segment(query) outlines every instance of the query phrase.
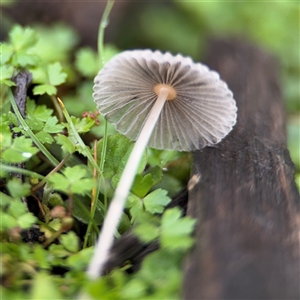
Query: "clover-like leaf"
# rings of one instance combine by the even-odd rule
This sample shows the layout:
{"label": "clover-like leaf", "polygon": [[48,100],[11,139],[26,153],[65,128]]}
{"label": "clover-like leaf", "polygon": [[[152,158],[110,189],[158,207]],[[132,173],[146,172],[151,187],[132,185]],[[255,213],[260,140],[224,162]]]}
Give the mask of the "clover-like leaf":
{"label": "clover-like leaf", "polygon": [[44,131],[50,133],[57,133],[62,131],[64,127],[65,126],[61,124],[57,124],[58,122],[58,120],[56,116],[51,116],[53,117],[49,117],[45,124]]}
{"label": "clover-like leaf", "polygon": [[10,147],[12,140],[12,135],[10,131],[10,129],[8,125],[4,124],[4,122],[1,122],[0,125],[0,150],[2,150],[2,151],[9,147]]}
{"label": "clover-like leaf", "polygon": [[85,118],[79,119],[81,118],[77,118],[73,116],[71,117],[72,123],[73,123],[75,128],[78,133],[84,133],[90,131],[90,130],[95,123],[95,121],[91,119]]}
{"label": "clover-like leaf", "polygon": [[68,193],[83,194],[82,195],[86,193],[92,189],[94,185],[94,180],[91,178],[87,178],[87,171],[82,165],[78,165],[74,167],[67,167],[63,172],[63,174],[56,173],[49,176],[49,180],[53,185],[54,189],[62,191]]}
{"label": "clover-like leaf", "polygon": [[177,207],[171,209],[167,209],[164,213],[161,222],[161,233],[160,240],[162,247],[165,247],[169,249],[178,250],[186,250],[191,247],[194,241],[191,235],[195,226],[196,220],[189,217],[181,217],[182,211]]}
{"label": "clover-like leaf", "polygon": [[38,138],[42,144],[43,143],[52,144],[54,140],[52,136],[46,132],[45,131],[41,131],[37,133],[36,134],[36,138]]}
{"label": "clover-like leaf", "polygon": [[4,161],[12,163],[19,163],[23,162],[27,160],[39,151],[40,150],[32,146],[32,140],[23,136],[21,136],[14,139],[12,145],[7,149],[3,151],[1,155]]}
{"label": "clover-like leaf", "polygon": [[28,54],[27,51],[22,51],[22,50],[15,53],[15,54],[12,58],[12,64],[17,67],[20,66],[25,68],[25,67],[29,66],[33,66],[37,64],[38,61],[39,63],[39,57],[35,55],[31,54]]}
{"label": "clover-like leaf", "polygon": [[19,179],[15,178],[13,178],[7,182],[7,187],[9,192],[12,197],[21,198],[21,197],[30,195],[30,188],[31,188],[30,184],[26,183],[22,183]]}
{"label": "clover-like leaf", "polygon": [[14,52],[12,45],[5,43],[1,43],[0,51],[1,61],[0,59],[0,64],[3,65],[7,63],[10,59],[12,56]]}
{"label": "clover-like leaf", "polygon": [[148,193],[151,188],[153,184],[153,180],[151,174],[147,174],[144,176],[141,174],[137,174],[135,178],[134,184],[132,187],[132,192],[138,196],[138,197],[142,198]]}
{"label": "clover-like leaf", "polygon": [[60,134],[59,133],[56,137],[57,144],[61,145],[62,150],[67,153],[69,153],[71,154],[75,152],[76,148],[75,146],[69,138],[64,135]]}
{"label": "clover-like leaf", "polygon": [[148,222],[144,222],[142,223],[137,225],[133,228],[133,232],[138,236],[140,240],[146,243],[149,243],[156,239],[159,235],[159,227],[156,225],[152,223]]}
{"label": "clover-like leaf", "polygon": [[60,63],[59,62],[55,62],[55,63],[49,65],[48,67],[48,71],[49,83],[54,86],[60,85],[66,81],[67,74],[64,72],[62,72],[62,67]]}
{"label": "clover-like leaf", "polygon": [[28,28],[24,28],[18,25],[17,25],[12,28],[12,29],[9,34],[10,41],[14,47],[16,51],[23,49],[27,49],[35,45],[38,40],[38,36],[36,32],[32,29],[27,27]]}
{"label": "clover-like leaf", "polygon": [[15,84],[11,79],[13,75],[14,70],[13,66],[3,65],[1,66],[0,67],[0,84],[5,84],[9,86],[15,86]]}
{"label": "clover-like leaf", "polygon": [[146,211],[147,211],[152,214],[158,213],[162,213],[164,209],[165,206],[171,201],[170,197],[167,196],[168,191],[161,189],[157,189],[151,193],[144,198],[143,201]]}
{"label": "clover-like leaf", "polygon": [[162,177],[162,171],[160,167],[156,166],[155,166],[148,170],[147,169],[147,173],[145,175],[139,174],[136,175],[134,183],[132,187],[132,192],[141,198],[145,197],[145,196],[154,185],[161,181]]}
{"label": "clover-like leaf", "polygon": [[37,219],[32,213],[28,212],[18,217],[17,222],[18,226],[23,229],[29,229],[37,220]]}
{"label": "clover-like leaf", "polygon": [[65,249],[71,252],[77,252],[79,249],[79,240],[77,235],[72,231],[71,231],[66,234],[61,235],[60,237],[60,241],[62,245],[63,245]]}
{"label": "clover-like leaf", "polygon": [[57,93],[57,89],[53,86],[48,84],[43,84],[45,85],[39,85],[34,87],[33,92],[34,95],[40,95],[47,94],[51,96],[51,95],[55,95]]}
{"label": "clover-like leaf", "polygon": [[53,114],[53,110],[47,107],[45,106],[47,105],[36,105],[35,101],[32,100],[28,98],[26,106],[27,118],[40,120],[41,121],[46,122],[51,116]]}

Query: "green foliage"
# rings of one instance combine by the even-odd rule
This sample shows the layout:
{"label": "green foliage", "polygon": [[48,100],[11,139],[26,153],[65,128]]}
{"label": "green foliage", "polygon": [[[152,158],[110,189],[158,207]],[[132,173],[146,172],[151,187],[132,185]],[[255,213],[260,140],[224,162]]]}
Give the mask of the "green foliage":
{"label": "green foliage", "polygon": [[36,82],[41,83],[40,85],[36,86],[33,90],[34,95],[41,95],[43,94],[54,95],[58,92],[55,86],[57,86],[65,82],[67,75],[65,72],[62,72],[62,67],[60,63],[56,62],[57,63],[49,64],[46,69],[39,69],[33,70],[33,74],[35,81]]}
{"label": "green foliage", "polygon": [[[94,298],[123,299],[141,296],[145,298],[166,297],[178,298],[181,269],[181,261],[185,249],[192,244],[189,238],[188,221],[176,214],[183,228],[172,234],[167,222],[170,218],[164,212],[171,199],[163,183],[164,177],[170,175],[165,165],[182,158],[181,153],[151,150],[145,153],[139,167],[119,229],[119,235],[134,226],[137,236],[147,243],[156,240],[165,245],[146,260],[141,271],[133,275],[127,275],[121,267],[95,282],[88,282],[85,271],[93,253],[93,248],[85,245],[94,244],[107,209],[133,146],[133,142],[116,132],[112,124],[106,129],[104,117],[100,116],[92,99],[93,78],[99,70],[100,61],[95,51],[90,48],[75,49],[79,39],[73,29],[60,23],[47,27],[36,25],[32,27],[12,26],[6,42],[1,44],[0,84],[1,89],[0,142],[1,175],[3,179],[0,197],[1,276],[5,283],[1,291],[4,299],[73,299],[83,292]],[[34,95],[26,98],[26,117],[22,117],[18,111],[10,90],[15,84],[12,78],[24,69],[30,71],[33,78],[27,94]],[[119,51],[114,45],[105,45],[102,60],[107,61]],[[184,182],[176,175],[169,176],[176,181],[175,192],[182,188]],[[56,99],[59,93],[66,107],[61,110]],[[186,243],[185,247],[170,247],[170,242],[180,244],[180,240]],[[154,260],[159,266],[151,276]],[[99,166],[104,159],[104,167],[101,173]],[[103,138],[108,133],[107,145]],[[164,226],[160,214],[166,219]],[[62,274],[57,273],[57,268],[62,269]],[[102,158],[104,146],[107,151]],[[73,54],[76,61],[72,65]],[[33,205],[35,214],[30,211]],[[167,279],[159,282],[165,275]]]}
{"label": "green foliage", "polygon": [[32,140],[23,136],[17,137],[13,139],[8,125],[2,125],[1,128],[0,139],[2,142],[0,148],[1,154],[0,152],[0,157],[4,162],[9,163],[20,163],[24,162],[38,152],[37,148],[32,146]]}
{"label": "green foliage", "polygon": [[[0,81],[1,87],[0,143],[1,177],[0,208],[0,238],[1,277],[3,285],[0,291],[3,299],[74,299],[85,294],[94,299],[181,299],[180,288],[182,280],[182,261],[186,252],[193,245],[192,232],[196,221],[184,216],[178,208],[166,209],[173,195],[184,186],[189,175],[191,156],[173,151],[148,149],[141,162],[118,230],[119,234],[129,229],[144,243],[157,242],[161,247],[146,257],[139,271],[129,274],[125,272],[130,263],[93,282],[86,279],[85,271],[95,248],[83,246],[85,239],[94,244],[108,206],[134,143],[116,132],[113,125],[108,124],[108,141],[105,146],[106,120],[96,112],[96,106],[92,99],[93,78],[98,73],[101,63],[95,50],[87,47],[76,49],[79,39],[75,31],[64,23],[48,26],[36,25],[31,27],[13,26],[9,32],[7,41],[1,43]],[[289,118],[289,148],[298,171],[300,170],[299,155],[299,133],[298,72],[296,62],[298,56],[296,24],[299,12],[298,4],[274,2],[270,8],[269,3],[200,3],[185,1],[174,1],[174,5],[151,3],[134,20],[134,27],[141,30],[136,34],[139,45],[142,36],[151,47],[191,55],[198,60],[198,54],[202,54],[207,36],[245,35],[279,56],[284,69],[282,81],[289,111],[294,113]],[[15,84],[12,78],[21,70],[29,70],[33,76],[33,84],[28,90],[33,99],[27,98],[26,117],[23,123],[18,114],[10,111],[9,91]],[[105,63],[120,51],[113,45],[105,45],[101,56]],[[70,118],[64,118],[56,100],[58,93]],[[33,236],[37,229],[41,235],[33,241],[25,242],[23,236]],[[34,216],[25,203],[33,205],[37,211]],[[101,160],[105,160],[103,173],[98,171]],[[132,33],[126,29],[126,42],[132,38]],[[297,172],[296,181],[300,190],[300,176]],[[105,157],[101,156],[106,145]],[[93,204],[96,210],[92,214]],[[90,225],[90,231],[84,231]]]}
{"label": "green foliage", "polygon": [[7,186],[10,193],[11,197],[1,192],[0,193],[1,220],[0,227],[0,233],[5,234],[5,232],[10,230],[12,234],[14,230],[25,229],[29,228],[36,222],[36,218],[31,213],[27,211],[25,203],[20,202],[19,197],[25,196],[29,194],[29,185],[25,183],[26,184],[21,184],[18,179],[14,178],[8,182]]}
{"label": "green foliage", "polygon": [[190,235],[192,233],[196,220],[189,218],[190,217],[181,218],[181,211],[177,208],[172,208],[174,209],[166,210],[162,218],[161,225],[161,246],[173,250],[186,250],[190,248],[194,242]]}
{"label": "green foliage", "polygon": [[[114,188],[117,184],[123,171],[129,156],[133,147],[133,143],[126,137],[120,134],[116,134],[109,136],[107,144],[107,150],[105,158],[104,173],[104,178],[110,180]],[[140,164],[137,172],[140,173],[144,170],[147,162],[147,156],[145,153]],[[98,144],[97,149],[97,153],[98,161],[100,162],[102,152],[103,144],[103,139]]]}
{"label": "green foliage", "polygon": [[99,67],[98,57],[96,51],[90,48],[81,48],[76,54],[76,59],[75,63],[76,67],[80,73],[84,76],[89,77],[91,78],[95,76],[99,70],[98,65]]}
{"label": "green foliage", "polygon": [[83,168],[83,166],[78,165],[73,167],[66,167],[62,174],[56,173],[52,174],[49,178],[49,180],[55,189],[64,192],[68,194],[81,194],[83,195],[88,192],[93,188],[94,184],[93,179],[87,177],[87,170]]}

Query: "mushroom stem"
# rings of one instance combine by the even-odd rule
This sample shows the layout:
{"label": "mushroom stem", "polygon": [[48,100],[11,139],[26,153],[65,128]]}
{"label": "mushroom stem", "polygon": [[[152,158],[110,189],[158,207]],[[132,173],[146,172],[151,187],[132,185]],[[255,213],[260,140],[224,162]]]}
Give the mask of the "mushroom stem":
{"label": "mushroom stem", "polygon": [[162,109],[171,89],[163,87],[159,91],[158,97],[142,129],[131,153],[121,177],[110,205],[102,228],[100,236],[96,245],[93,257],[88,267],[87,274],[90,279],[95,279],[99,276],[102,275],[103,269],[109,255],[109,252],[113,243],[114,235],[115,231],[118,227],[127,198],[132,185],[141,159]]}

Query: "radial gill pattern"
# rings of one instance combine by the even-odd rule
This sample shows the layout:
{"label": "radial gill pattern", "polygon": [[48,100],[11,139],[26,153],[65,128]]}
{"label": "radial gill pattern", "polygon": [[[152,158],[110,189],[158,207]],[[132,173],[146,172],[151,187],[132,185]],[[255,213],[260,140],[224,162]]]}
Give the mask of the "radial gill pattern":
{"label": "radial gill pattern", "polygon": [[167,84],[174,88],[177,96],[172,100],[167,100],[152,134],[148,146],[159,149],[172,149],[182,151],[190,151],[202,148],[217,143],[229,133],[236,122],[237,114],[236,104],[232,93],[216,72],[212,71],[205,65],[193,62],[191,58],[178,55],[174,56],[169,53],[162,53],[158,51],[142,50],[126,51],[114,57],[98,74],[95,79],[94,92],[93,96],[99,110],[110,122],[115,124],[118,131],[135,141],[139,134],[157,98],[154,88],[159,84]]}

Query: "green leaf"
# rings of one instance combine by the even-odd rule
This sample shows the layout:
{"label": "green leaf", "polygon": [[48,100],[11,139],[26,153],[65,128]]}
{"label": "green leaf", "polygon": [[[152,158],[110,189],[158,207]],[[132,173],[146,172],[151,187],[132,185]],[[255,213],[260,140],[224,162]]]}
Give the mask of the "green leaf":
{"label": "green leaf", "polygon": [[61,147],[64,152],[69,153],[71,154],[75,152],[75,147],[74,145],[69,138],[64,135],[60,134],[58,134],[55,139],[56,139],[57,143],[58,144],[62,146],[63,147]]}
{"label": "green leaf", "polygon": [[90,191],[94,186],[94,180],[91,178],[85,178],[87,174],[87,170],[82,166],[78,165],[74,167],[68,167],[64,170],[63,175],[58,173],[53,174],[49,176],[49,180],[53,185],[54,189],[63,191],[67,193],[84,194]]}
{"label": "green leaf", "polygon": [[39,139],[41,143],[46,144],[44,143],[51,144],[52,144],[54,140],[52,136],[46,132],[45,131],[41,131],[37,133],[36,134],[36,138],[38,138]]}
{"label": "green leaf", "polygon": [[161,181],[163,176],[162,171],[162,170],[159,166],[155,165],[157,166],[152,167],[148,170],[147,170],[146,174],[151,174],[152,180],[153,181],[152,185],[156,185],[157,184]]}
{"label": "green leaf", "polygon": [[12,78],[14,70],[13,66],[3,65],[4,66],[0,66],[0,83],[4,83],[7,84],[7,82],[11,82],[12,83],[8,85],[10,86],[15,85],[15,83],[14,82],[10,80]]}
{"label": "green leaf", "polygon": [[[74,195],[74,199],[73,216],[81,222],[87,225],[90,220],[90,209],[91,201],[90,197],[86,196],[85,197],[77,195]],[[101,202],[97,200],[96,205],[96,211],[94,217],[94,223],[97,225],[101,225],[103,222],[103,206]]]}
{"label": "green leaf", "polygon": [[29,28],[24,28],[18,25],[15,25],[10,32],[9,35],[10,40],[16,51],[18,51],[22,49],[27,49],[35,45],[38,40],[38,38],[37,34],[33,29]]}
{"label": "green leaf", "polygon": [[145,222],[138,224],[133,227],[133,232],[138,236],[140,240],[146,243],[149,243],[158,238],[159,234],[159,227],[149,222]]}
{"label": "green leaf", "polygon": [[27,124],[31,129],[31,130],[35,132],[38,131],[42,130],[44,127],[44,122],[39,120],[35,118],[27,118],[26,120]]}
{"label": "green leaf", "polygon": [[[105,156],[104,175],[105,179],[111,179],[118,171],[120,167],[121,162],[123,158],[127,159],[129,155],[128,150],[132,146],[132,142],[124,136],[120,134],[115,134],[108,137],[106,157]],[[100,161],[102,151],[103,139],[99,141],[97,146],[97,150],[98,164]]]}
{"label": "green leaf", "polygon": [[4,84],[10,87],[17,85],[15,83],[15,82],[12,81],[7,79],[3,79],[0,83],[0,84]]}
{"label": "green leaf", "polygon": [[[111,178],[112,185],[115,189],[119,181],[121,175],[124,169],[130,154],[134,145],[128,138],[120,134],[115,134],[110,136],[109,136],[108,140],[107,149],[104,168],[104,176],[107,180]],[[147,161],[147,155],[145,151],[138,168],[137,173],[141,173],[144,169],[146,165]],[[97,151],[98,155],[98,159],[100,159],[101,155],[103,141],[101,140],[98,144]]]}
{"label": "green leaf", "polygon": [[5,213],[2,213],[0,225],[0,230],[2,231],[11,229],[17,227],[18,224],[16,219],[10,215]]}
{"label": "green leaf", "polygon": [[185,251],[192,246],[194,241],[192,237],[190,236],[193,231],[196,222],[193,218],[185,217],[181,218],[182,211],[177,207],[171,209],[167,209],[163,215],[161,222],[161,233],[160,240],[162,247],[173,250],[181,250]]}
{"label": "green leaf", "polygon": [[12,217],[15,217],[17,219],[21,216],[27,213],[27,207],[26,209],[25,204],[18,199],[14,199],[11,203],[9,207],[8,211]]}
{"label": "green leaf", "polygon": [[40,95],[47,94],[51,96],[51,95],[55,95],[57,93],[57,89],[53,86],[51,85],[46,84],[42,85],[39,85],[34,87],[33,92],[34,95]]}
{"label": "green leaf", "polygon": [[25,229],[29,229],[37,220],[37,219],[32,213],[28,212],[18,217],[17,222],[20,228]]}
{"label": "green leaf", "polygon": [[30,54],[29,54],[25,51],[19,51],[13,56],[12,60],[12,64],[17,67],[21,66],[22,67],[32,66],[36,65],[39,61],[39,59],[36,55]]}
{"label": "green leaf", "polygon": [[1,123],[0,126],[0,149],[3,150],[11,146],[12,138],[12,134],[11,134],[9,126],[4,124],[5,123]]}
{"label": "green leaf", "polygon": [[39,151],[38,149],[32,146],[32,142],[31,139],[30,139],[23,136],[13,139],[13,143],[10,148],[5,150],[2,154],[2,157],[4,161],[14,163],[19,163],[24,162],[30,158]]}
{"label": "green leaf", "polygon": [[162,189],[158,189],[147,195],[143,200],[143,201],[146,211],[147,211],[152,214],[158,213],[162,213],[165,207],[171,200],[167,195],[168,192]]}
{"label": "green leaf", "polygon": [[70,26],[66,24],[59,23],[55,23],[52,25],[43,26],[39,25],[34,28],[38,33],[40,37],[36,45],[33,47],[32,52],[38,55],[42,60],[46,64],[51,63],[57,61],[65,62],[69,60],[71,56],[70,54],[74,47],[78,41],[78,36],[74,29]]}
{"label": "green leaf", "polygon": [[15,126],[19,126],[18,120],[16,116],[13,112],[9,111],[7,114],[7,120]]}
{"label": "green leaf", "polygon": [[72,255],[67,258],[68,265],[74,270],[85,271],[86,268],[93,254],[94,250],[93,246],[88,248],[84,249]]}
{"label": "green leaf", "polygon": [[21,197],[30,195],[30,193],[31,185],[27,183],[23,183],[17,178],[13,178],[7,182],[7,187],[9,192],[12,197],[17,198],[21,198]]}
{"label": "green leaf", "polygon": [[92,127],[93,125],[94,127],[95,122],[94,120],[86,118],[82,118],[82,119],[72,116],[71,118],[72,122],[73,123],[75,128],[78,133],[82,133],[89,132]]}
{"label": "green leaf", "polygon": [[135,222],[144,211],[143,202],[140,198],[131,193],[128,198],[127,202],[126,203],[126,208],[129,208],[130,213],[132,222]]}
{"label": "green leaf", "polygon": [[62,131],[64,127],[65,126],[61,124],[57,124],[58,122],[58,120],[56,116],[52,116],[54,117],[49,117],[45,124],[44,131],[50,133],[57,133]]}
{"label": "green leaf", "polygon": [[146,286],[145,288],[147,293],[148,297],[141,297],[144,299],[181,299],[178,294],[178,289],[181,285],[182,275],[181,264],[180,256],[176,253],[168,251],[165,249],[161,249],[151,253],[143,260],[142,265],[140,271],[136,274],[134,279],[137,278],[142,279]]}
{"label": "green leaf", "polygon": [[34,68],[30,68],[30,72],[32,73],[33,81],[35,83],[42,84],[47,83],[48,79],[46,70],[45,70],[44,66],[35,66]]}
{"label": "green leaf", "polygon": [[63,72],[62,71],[62,67],[60,63],[59,62],[55,62],[55,63],[49,65],[48,67],[48,71],[49,83],[54,86],[60,85],[66,81],[67,74]]}
{"label": "green leaf", "polygon": [[27,118],[34,119],[45,122],[52,116],[53,112],[53,110],[46,107],[46,105],[36,105],[35,101],[28,98],[27,101],[26,108],[27,114]]}
{"label": "green leaf", "polygon": [[162,177],[162,171],[160,167],[159,166],[155,166],[146,171],[146,175],[138,174],[136,175],[134,183],[132,188],[132,192],[138,196],[138,197],[143,198],[149,191],[153,186],[161,181]]}
{"label": "green leaf", "polygon": [[7,63],[10,59],[12,56],[14,51],[12,46],[6,43],[0,43],[0,58],[1,56],[0,64],[3,65]]}
{"label": "green leaf", "polygon": [[40,269],[50,269],[50,265],[47,258],[48,254],[48,251],[44,249],[41,245],[37,244],[36,243],[33,249],[33,257],[37,263]]}
{"label": "green leaf", "polygon": [[11,198],[11,197],[7,195],[2,192],[0,192],[0,206],[3,207],[11,203],[12,200],[13,202],[13,198]]}
{"label": "green leaf", "polygon": [[79,239],[77,235],[72,231],[71,231],[66,234],[61,235],[60,237],[60,241],[62,245],[63,245],[65,249],[71,252],[78,252],[79,248]]}
{"label": "green leaf", "polygon": [[31,294],[30,299],[33,300],[48,300],[59,299],[63,299],[58,287],[55,285],[53,280],[51,276],[45,273],[41,272],[37,273],[36,277],[34,279],[30,293]]}
{"label": "green leaf", "polygon": [[53,185],[54,189],[69,192],[70,190],[69,184],[70,186],[70,184],[68,180],[64,175],[57,173],[56,173],[49,176],[49,180]]}
{"label": "green leaf", "polygon": [[81,48],[76,54],[75,61],[75,65],[79,72],[84,76],[92,78],[93,77],[97,74],[99,67],[98,69],[99,63],[97,58],[97,54],[92,48],[86,47],[85,48]]}
{"label": "green leaf", "polygon": [[153,184],[153,180],[151,174],[148,174],[144,176],[140,174],[137,174],[135,178],[134,184],[132,187],[132,192],[138,196],[138,197],[142,198],[148,193],[151,188]]}
{"label": "green leaf", "polygon": [[134,279],[130,281],[123,286],[121,294],[122,294],[122,299],[146,299],[145,296],[147,292],[147,284],[140,278],[134,278]]}

